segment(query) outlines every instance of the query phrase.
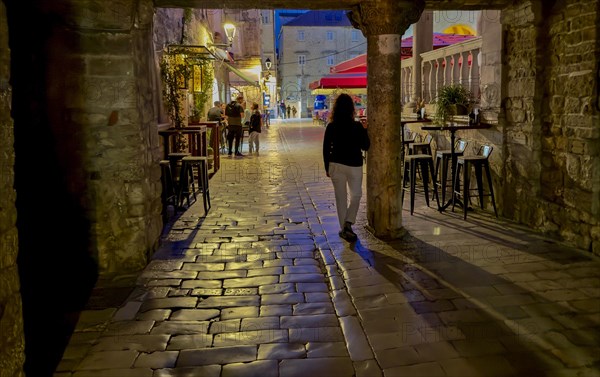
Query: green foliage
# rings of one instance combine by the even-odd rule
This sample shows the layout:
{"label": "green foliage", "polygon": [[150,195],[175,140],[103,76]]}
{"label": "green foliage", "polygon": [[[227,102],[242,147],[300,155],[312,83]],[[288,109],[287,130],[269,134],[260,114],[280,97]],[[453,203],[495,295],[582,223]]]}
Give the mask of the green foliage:
{"label": "green foliage", "polygon": [[205,113],[207,103],[211,98],[213,83],[213,70],[211,61],[203,59],[201,59],[194,64],[199,64],[201,67],[201,82],[202,84],[199,92],[194,92],[194,107],[193,112],[195,116],[199,118],[203,114]]}
{"label": "green foliage", "polygon": [[463,86],[458,84],[453,84],[451,85],[444,86],[438,90],[438,95],[435,100],[436,108],[434,119],[436,123],[445,124],[454,115],[456,115],[456,107],[459,106],[467,107],[469,105],[471,97],[471,92]]}
{"label": "green foliage", "polygon": [[167,112],[173,123],[176,128],[181,128],[185,120],[182,104],[185,99],[185,92],[179,89],[185,88],[189,76],[189,72],[180,55],[172,54],[164,54],[160,64],[160,70],[163,87],[162,93]]}

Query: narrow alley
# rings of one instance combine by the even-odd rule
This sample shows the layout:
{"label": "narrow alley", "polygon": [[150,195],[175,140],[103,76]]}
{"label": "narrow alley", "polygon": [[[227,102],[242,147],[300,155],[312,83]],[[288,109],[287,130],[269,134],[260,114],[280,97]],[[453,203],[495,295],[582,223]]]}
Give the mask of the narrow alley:
{"label": "narrow alley", "polygon": [[[366,231],[365,193],[355,228],[360,240],[351,244],[340,238],[331,183],[324,173],[321,151],[324,128],[307,120],[276,120],[262,133],[260,156],[222,157],[220,171],[210,180],[211,208],[205,217],[201,199],[169,220],[161,246],[146,269],[135,277],[136,285],[124,302],[105,308],[94,307],[83,313],[54,377],[166,377],[201,376],[205,377],[380,376],[600,376],[600,261],[591,254],[571,248],[477,209],[464,221],[461,211],[440,213],[419,197],[414,216],[405,207],[402,220],[407,231],[405,238],[388,243],[375,238]],[[249,152],[245,142],[242,153]]]}

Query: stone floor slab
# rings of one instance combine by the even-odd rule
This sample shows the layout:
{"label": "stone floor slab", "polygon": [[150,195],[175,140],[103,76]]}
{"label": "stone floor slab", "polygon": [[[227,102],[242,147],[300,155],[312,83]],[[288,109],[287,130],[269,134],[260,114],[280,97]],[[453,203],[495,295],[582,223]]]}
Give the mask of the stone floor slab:
{"label": "stone floor slab", "polygon": [[[280,377],[332,374],[365,377],[408,375],[543,375],[547,376],[590,375],[597,370],[600,318],[600,259],[568,247],[477,208],[464,220],[460,212],[434,210],[418,194],[414,214],[402,208],[403,238],[383,241],[368,233],[364,194],[354,228],[360,239],[353,244],[340,239],[332,185],[322,169],[322,126],[288,120],[275,122],[261,134],[261,156],[222,158],[220,170],[210,179],[212,208],[206,215],[200,202],[169,218],[159,250],[137,280],[135,290],[120,307],[84,312],[57,372],[66,376],[116,376],[126,370],[129,376],[210,376],[278,373]],[[278,343],[263,343],[258,337],[268,333]],[[176,364],[172,364],[174,353],[179,353]]]}

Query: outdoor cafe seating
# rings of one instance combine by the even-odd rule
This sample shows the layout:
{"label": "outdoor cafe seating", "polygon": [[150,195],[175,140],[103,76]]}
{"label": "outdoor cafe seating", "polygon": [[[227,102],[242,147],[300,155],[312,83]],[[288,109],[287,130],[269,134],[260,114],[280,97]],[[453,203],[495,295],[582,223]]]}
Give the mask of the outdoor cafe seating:
{"label": "outdoor cafe seating", "polygon": [[[463,215],[466,220],[471,196],[469,192],[477,190],[481,209],[484,208],[483,196],[490,196],[495,215],[498,217],[495,201],[489,161],[489,157],[494,149],[491,145],[483,144],[475,156],[466,156],[462,155],[457,158],[457,168],[453,186],[454,188],[454,195],[462,198]],[[471,168],[475,170],[476,185],[476,189],[471,189],[470,184]],[[487,193],[484,192],[483,177],[483,172],[485,172],[488,188]],[[453,202],[453,209],[456,201]],[[460,183],[462,177],[462,186]],[[463,174],[461,178],[461,170]]]}

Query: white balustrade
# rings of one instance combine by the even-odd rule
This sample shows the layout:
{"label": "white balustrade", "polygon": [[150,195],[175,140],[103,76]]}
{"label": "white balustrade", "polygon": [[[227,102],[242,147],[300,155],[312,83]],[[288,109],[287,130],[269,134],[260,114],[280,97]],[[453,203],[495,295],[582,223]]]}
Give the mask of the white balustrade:
{"label": "white balustrade", "polygon": [[[421,80],[422,96],[428,104],[436,99],[438,89],[446,85],[459,84],[470,90],[475,101],[479,103],[480,95],[480,58],[482,42],[481,36],[472,39],[420,54],[422,59],[421,68]],[[401,98],[404,103],[417,100],[412,83],[413,75],[414,58],[401,60]]]}

